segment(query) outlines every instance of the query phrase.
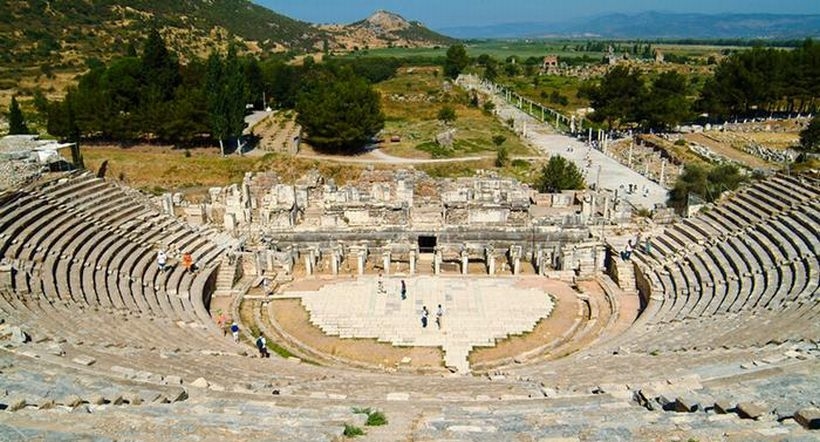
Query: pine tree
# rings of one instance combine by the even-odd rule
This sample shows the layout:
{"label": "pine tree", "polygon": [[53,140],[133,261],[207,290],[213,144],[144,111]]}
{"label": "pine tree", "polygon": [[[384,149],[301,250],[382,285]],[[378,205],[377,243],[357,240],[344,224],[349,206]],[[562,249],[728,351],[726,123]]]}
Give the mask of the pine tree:
{"label": "pine tree", "polygon": [[9,125],[9,135],[29,134],[29,132],[23,114],[15,97],[12,97],[8,115]]}

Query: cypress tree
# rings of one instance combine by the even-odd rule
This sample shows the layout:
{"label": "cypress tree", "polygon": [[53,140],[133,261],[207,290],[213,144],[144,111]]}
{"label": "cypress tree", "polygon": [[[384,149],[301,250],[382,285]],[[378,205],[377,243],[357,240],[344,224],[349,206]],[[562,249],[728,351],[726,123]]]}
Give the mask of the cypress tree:
{"label": "cypress tree", "polygon": [[9,135],[29,134],[29,132],[23,114],[15,97],[12,97],[8,115],[9,125]]}

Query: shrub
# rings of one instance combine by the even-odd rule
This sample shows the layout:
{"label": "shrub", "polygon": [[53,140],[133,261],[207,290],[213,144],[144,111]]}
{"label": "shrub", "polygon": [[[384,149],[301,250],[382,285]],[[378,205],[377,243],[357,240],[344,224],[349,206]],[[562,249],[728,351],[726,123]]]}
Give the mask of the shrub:
{"label": "shrub", "polygon": [[343,435],[346,437],[355,437],[360,436],[365,434],[363,430],[360,428],[356,426],[348,424],[345,424]]}
{"label": "shrub", "polygon": [[379,411],[373,411],[368,414],[368,418],[365,424],[367,426],[380,426],[387,425],[388,421],[386,417],[383,412]]}

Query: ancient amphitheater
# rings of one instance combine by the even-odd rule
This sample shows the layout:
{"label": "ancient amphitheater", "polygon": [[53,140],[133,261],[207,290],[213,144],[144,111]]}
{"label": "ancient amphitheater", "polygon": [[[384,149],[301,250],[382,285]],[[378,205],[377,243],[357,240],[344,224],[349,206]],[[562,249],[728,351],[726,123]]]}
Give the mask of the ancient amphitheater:
{"label": "ancient amphitheater", "polygon": [[[187,204],[170,196],[154,201],[133,190],[85,173],[56,174],[2,196],[0,210],[0,337],[0,440],[339,440],[347,426],[365,429],[363,440],[816,440],[819,421],[820,261],[820,182],[778,174],[751,184],[694,217],[657,227],[647,248],[642,241],[628,262],[621,259],[617,222],[623,210],[616,198],[598,194],[536,195],[514,181],[491,177],[436,182],[411,171],[374,172],[355,185],[338,186],[315,175],[291,185],[268,175],[248,175],[242,184],[212,191],[206,204]],[[310,327],[322,330],[338,351],[301,339],[300,331],[277,319],[277,304],[295,299],[309,314]],[[157,249],[192,252],[200,271],[191,274],[178,265],[161,273],[156,263]],[[252,343],[258,330],[299,357],[259,358]],[[372,355],[341,351],[345,344],[395,347],[400,360],[373,364]],[[216,323],[217,307],[241,322],[241,343],[235,343]],[[382,426],[365,426],[364,408],[383,411],[389,422]],[[432,322],[438,303],[446,307],[441,329]],[[430,309],[430,325],[420,327],[421,306]],[[402,279],[408,289],[404,300],[399,290]]]}

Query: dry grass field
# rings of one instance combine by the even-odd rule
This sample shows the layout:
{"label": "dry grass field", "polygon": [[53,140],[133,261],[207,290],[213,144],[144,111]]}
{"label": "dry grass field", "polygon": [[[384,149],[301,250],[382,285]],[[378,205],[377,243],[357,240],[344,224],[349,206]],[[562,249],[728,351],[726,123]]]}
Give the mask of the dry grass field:
{"label": "dry grass field", "polygon": [[[491,142],[494,135],[506,136],[505,144],[511,156],[532,154],[531,149],[525,145],[506,127],[493,116],[480,109],[469,106],[470,98],[466,92],[456,87],[446,88],[439,68],[435,67],[400,68],[398,76],[375,86],[382,96],[382,105],[386,118],[382,150],[390,155],[408,158],[452,158],[482,156],[495,157],[497,147]],[[456,129],[453,148],[445,148],[435,144],[435,135],[451,128]],[[455,110],[456,120],[448,126],[437,120],[438,111],[444,106],[450,106]],[[393,136],[400,137],[400,142],[390,142]]]}

